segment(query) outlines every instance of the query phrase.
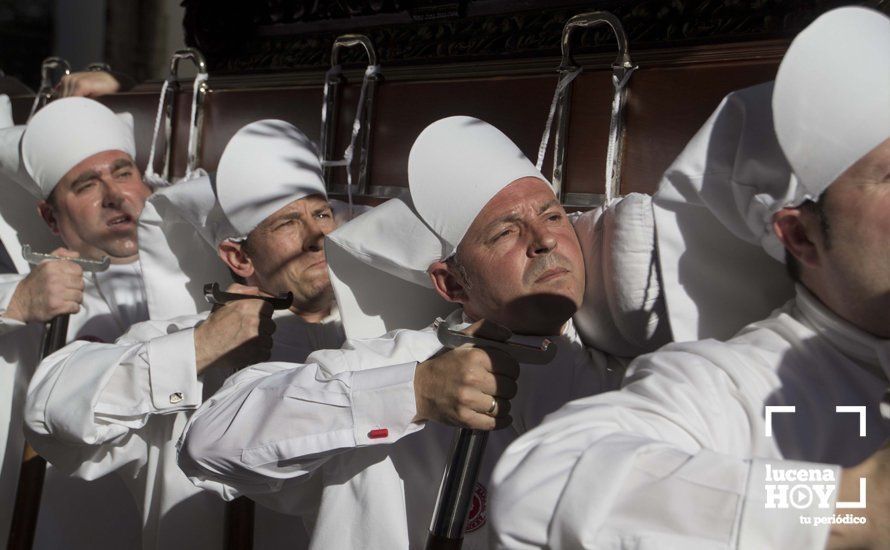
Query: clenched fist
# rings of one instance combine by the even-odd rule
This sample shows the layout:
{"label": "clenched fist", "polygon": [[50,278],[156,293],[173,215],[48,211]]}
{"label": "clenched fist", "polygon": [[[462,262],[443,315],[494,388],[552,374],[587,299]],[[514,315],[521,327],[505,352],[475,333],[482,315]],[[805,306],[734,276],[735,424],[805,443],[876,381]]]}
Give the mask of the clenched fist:
{"label": "clenched fist", "polygon": [[[445,352],[418,365],[414,382],[417,411],[415,421],[433,420],[446,424],[474,429],[487,430],[499,429],[511,425],[510,400],[516,395],[519,370],[518,362],[501,350],[478,348],[466,345]],[[510,332],[498,327],[493,329],[490,325],[477,323],[467,329],[466,333],[505,341]],[[493,331],[502,330],[505,334],[484,333]]]}
{"label": "clenched fist", "polygon": [[[197,327],[194,332],[197,370],[199,374],[205,369],[211,367],[228,367],[240,369],[269,359],[273,343],[272,336],[276,327],[271,318],[273,311],[272,305],[265,301],[257,299],[243,299],[230,302],[214,310],[205,322]],[[233,293],[257,295],[265,295],[256,288],[233,283],[226,291]]]}
{"label": "clenched fist", "polygon": [[[47,322],[60,315],[77,313],[83,300],[84,281],[82,267],[72,262],[61,260],[46,260],[32,268],[30,272],[17,286],[4,316],[24,322]],[[80,257],[78,253],[64,248],[58,248],[51,253],[56,256],[74,258]]]}

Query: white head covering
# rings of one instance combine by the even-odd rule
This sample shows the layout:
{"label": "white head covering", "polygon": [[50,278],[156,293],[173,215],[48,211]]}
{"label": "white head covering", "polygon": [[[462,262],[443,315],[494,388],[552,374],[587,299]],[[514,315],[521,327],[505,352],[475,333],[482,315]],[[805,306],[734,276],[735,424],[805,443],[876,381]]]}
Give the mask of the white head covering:
{"label": "white head covering", "polygon": [[36,195],[39,191],[25,171],[21,161],[21,153],[20,148],[21,138],[25,130],[25,125],[14,125],[11,102],[8,95],[0,95],[0,171],[5,176],[10,178],[29,192]]}
{"label": "white head covering", "polygon": [[118,150],[127,153],[135,160],[136,153],[132,117],[129,113],[118,115],[100,103],[92,99],[74,97],[55,100],[39,110],[28,123],[22,138],[21,151],[24,167],[40,189],[40,198],[47,198],[64,175],[73,167],[88,157],[106,151]]}
{"label": "white head covering", "polygon": [[535,177],[547,182],[544,177],[509,138],[494,126],[473,117],[453,116],[431,123],[417,138],[410,152],[408,168],[409,184],[412,201],[419,215],[442,241],[443,249],[441,259],[452,255],[476,217],[486,204],[502,189],[515,180],[525,177]]}
{"label": "white head covering", "polygon": [[[781,263],[781,247],[771,230],[771,217],[797,186],[774,135],[770,102],[773,86],[771,82],[729,94],[665,173],[652,202],[655,223],[659,266],[669,323],[675,341],[689,341],[712,337],[723,339],[732,336],[744,325],[767,316],[769,312],[793,295],[792,285]],[[775,252],[775,258],[763,251]]]}
{"label": "white head covering", "polygon": [[62,245],[61,240],[51,232],[46,224],[37,212],[35,197],[40,197],[40,191],[27,174],[22,166],[20,152],[21,137],[25,129],[25,125],[13,126],[11,100],[5,95],[0,95],[0,198],[0,238],[19,273],[28,273],[31,266],[25,261],[20,252],[23,244],[30,244],[35,251],[48,252]]}
{"label": "white head covering", "polygon": [[392,199],[339,228],[327,236],[325,249],[333,287],[347,336],[351,338],[375,337],[395,328],[420,329],[457,308],[456,304],[446,302],[434,291],[427,270],[431,264],[453,254],[472,222],[488,201],[502,189],[517,179],[528,176],[547,181],[510,139],[491,125],[472,117],[456,116],[434,122],[421,133],[413,145],[409,158],[409,181],[411,200]]}
{"label": "white head covering", "polygon": [[226,267],[217,254],[215,236],[220,227],[229,227],[215,198],[210,176],[203,176],[157,190],[146,202],[138,222],[139,258],[142,268],[149,313],[151,319],[164,319],[201,312],[211,308],[203,296],[203,284],[216,281],[224,288],[232,279]]}
{"label": "white head covering", "polygon": [[796,37],[782,61],[777,75],[773,100],[776,133],[780,144],[801,184],[792,200],[795,205],[808,198],[815,200],[844,171],[890,136],[890,18],[879,12],[861,7],[847,7],[833,10],[819,17]]}
{"label": "white head covering", "polygon": [[216,179],[216,193],[218,200],[234,231],[228,235],[219,235],[220,239],[244,237],[268,216],[293,201],[315,194],[327,197],[316,147],[309,138],[293,125],[281,120],[268,119],[254,122],[243,127],[231,138],[220,159]]}
{"label": "white head covering", "polygon": [[391,199],[342,226],[326,237],[325,252],[332,284],[347,338],[367,338],[376,337],[396,328],[417,329],[425,327],[438,316],[445,315],[458,307],[440,298],[434,290],[426,270],[430,264],[440,259],[442,247],[440,239],[428,228],[407,203],[399,199]]}
{"label": "white head covering", "polygon": [[[293,125],[279,120],[263,120],[244,126],[227,144],[219,168],[227,166],[225,184],[221,183],[222,175],[200,176],[157,191],[147,201],[139,222],[140,259],[143,268],[150,315],[154,318],[166,318],[203,311],[210,307],[203,298],[203,284],[214,281],[225,287],[232,277],[216,252],[218,244],[228,238],[244,236],[266,217],[288,203],[311,194],[326,195],[319,174],[318,160],[308,139]],[[242,230],[235,229],[221,203],[226,199],[235,218],[242,222]],[[338,220],[345,210],[333,205]]]}
{"label": "white head covering", "polygon": [[890,18],[863,8],[840,8],[820,17],[794,40],[780,67],[776,81],[729,94],[666,173],[653,200],[661,275],[671,328],[675,341],[730,337],[746,324],[762,318],[793,295],[793,286],[782,265],[786,252],[772,230],[772,218],[779,209],[817,198],[846,169],[890,135]]}

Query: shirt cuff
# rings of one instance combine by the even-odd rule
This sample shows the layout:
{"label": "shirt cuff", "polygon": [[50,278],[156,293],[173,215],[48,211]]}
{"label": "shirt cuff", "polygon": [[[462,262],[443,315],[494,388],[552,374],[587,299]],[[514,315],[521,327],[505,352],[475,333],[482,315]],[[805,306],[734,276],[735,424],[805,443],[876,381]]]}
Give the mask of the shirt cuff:
{"label": "shirt cuff", "polygon": [[404,364],[352,372],[350,396],[356,446],[379,444],[390,444],[402,437],[420,429],[423,425],[412,421],[416,414],[414,375],[417,363],[412,362]]}
{"label": "shirt cuff", "polygon": [[834,519],[835,500],[840,479],[840,467],[832,465],[786,460],[752,459],[739,531],[739,548],[824,548],[828,539],[830,528],[829,521]]}
{"label": "shirt cuff", "polygon": [[5,312],[0,311],[0,335],[2,335],[17,329],[23,327],[27,326],[27,324],[18,320],[6,317],[4,315]]}
{"label": "shirt cuff", "polygon": [[26,323],[12,318],[6,317],[6,311],[14,294],[15,286],[5,292],[0,292],[0,335],[9,332],[14,329],[26,326]]}
{"label": "shirt cuff", "polygon": [[194,338],[194,329],[189,329],[156,338],[148,342],[149,368],[150,385],[153,407],[162,412],[171,412],[194,408],[200,405],[202,397],[200,384],[197,375]]}

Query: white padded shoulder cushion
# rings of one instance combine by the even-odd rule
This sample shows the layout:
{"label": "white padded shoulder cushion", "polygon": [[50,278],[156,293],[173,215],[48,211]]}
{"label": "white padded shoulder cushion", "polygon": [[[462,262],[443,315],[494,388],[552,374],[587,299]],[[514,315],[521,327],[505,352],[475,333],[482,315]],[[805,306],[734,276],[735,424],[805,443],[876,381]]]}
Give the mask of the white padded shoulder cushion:
{"label": "white padded shoulder cushion", "polygon": [[[30,267],[21,255],[22,245],[28,244],[37,252],[47,253],[63,245],[61,239],[53,234],[38,213],[37,207],[39,190],[29,177],[21,164],[20,151],[20,143],[25,125],[13,126],[12,109],[8,96],[0,94],[0,237],[18,273],[25,274],[30,273]],[[30,193],[25,187],[31,187]]]}
{"label": "white padded shoulder cushion", "polygon": [[577,217],[574,223],[584,256],[586,272],[586,285],[584,301],[574,318],[578,332],[585,344],[611,354],[623,357],[633,357],[654,350],[669,342],[670,334],[658,275],[654,224],[650,195],[633,193],[614,201],[607,206],[586,212]]}

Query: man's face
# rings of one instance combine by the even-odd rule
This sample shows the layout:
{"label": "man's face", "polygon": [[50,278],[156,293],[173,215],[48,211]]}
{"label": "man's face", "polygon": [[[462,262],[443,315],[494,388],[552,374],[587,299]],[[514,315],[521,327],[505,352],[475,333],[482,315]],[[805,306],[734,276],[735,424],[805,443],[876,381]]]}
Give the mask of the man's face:
{"label": "man's face", "polygon": [[527,177],[514,181],[491,199],[475,219],[459,246],[456,258],[457,266],[449,262],[449,269],[462,288],[453,298],[464,306],[464,311],[473,319],[489,319],[521,334],[555,334],[579,307],[583,297],[585,281],[583,261],[579,243],[573,227],[549,185],[537,178]]}
{"label": "man's face", "polygon": [[116,263],[132,261],[137,254],[137,220],[151,191],[145,184],[131,157],[122,151],[107,151],[90,156],[79,163],[66,173],[53,191],[51,200],[40,202],[39,211],[55,234],[59,234],[67,248],[79,252],[82,257],[97,258],[108,256]]}
{"label": "man's face", "polygon": [[262,290],[274,294],[290,291],[294,294],[294,305],[299,310],[317,310],[329,308],[332,297],[332,290],[324,254],[324,236],[336,228],[330,205],[323,196],[313,195],[292,202],[270,215],[249,234],[244,252],[252,263],[257,284]]}
{"label": "man's face", "polygon": [[854,164],[828,187],[824,210],[829,225],[828,246],[820,246],[824,273],[823,286],[830,300],[838,304],[830,304],[838,313],[869,331],[884,337],[890,337],[890,244],[890,138]]}

